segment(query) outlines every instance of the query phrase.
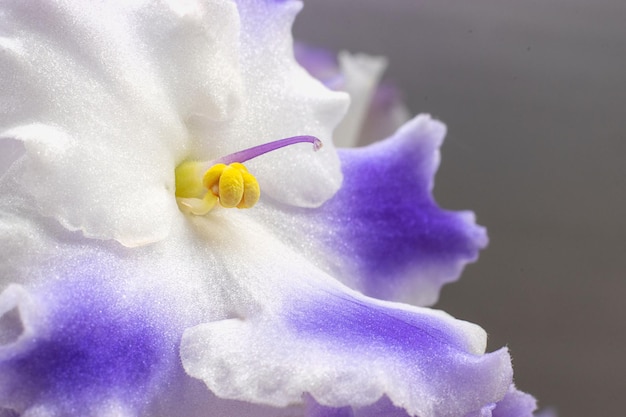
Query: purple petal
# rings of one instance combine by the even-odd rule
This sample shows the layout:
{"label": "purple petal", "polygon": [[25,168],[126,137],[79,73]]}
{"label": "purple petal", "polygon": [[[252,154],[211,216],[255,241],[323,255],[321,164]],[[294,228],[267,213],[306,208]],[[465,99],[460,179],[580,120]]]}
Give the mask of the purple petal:
{"label": "purple petal", "polygon": [[326,49],[313,47],[300,42],[294,42],[294,54],[297,61],[304,68],[314,77],[320,81],[329,88],[336,90],[342,89],[344,82],[344,78],[340,70],[336,54]]}
{"label": "purple petal", "polygon": [[373,297],[385,299],[406,301],[420,305],[429,305],[435,303],[442,286],[457,279],[466,263],[476,260],[479,250],[488,243],[485,228],[475,225],[473,213],[441,210],[432,197],[435,173],[439,163],[439,149],[445,133],[445,126],[426,115],[421,115],[406,124],[391,138],[364,148],[340,150],[344,180],[341,188],[328,202],[316,209],[293,209],[280,205],[284,212],[278,212],[273,205],[260,206],[252,215],[259,215],[276,230],[282,230],[283,238],[302,250],[307,256],[345,284]]}
{"label": "purple petal", "polygon": [[536,399],[530,395],[517,390],[514,385],[511,385],[508,392],[502,400],[498,402],[492,412],[492,417],[533,417],[533,413],[537,407]]}
{"label": "purple petal", "polygon": [[342,187],[332,199],[319,209],[319,216],[331,224],[318,237],[328,249],[351,261],[350,273],[358,277],[356,287],[366,294],[377,298],[411,300],[423,306],[434,303],[443,284],[456,280],[466,263],[476,260],[479,250],[487,244],[485,229],[474,224],[474,215],[470,212],[451,212],[440,209],[432,195],[434,176],[439,163],[439,149],[445,133],[444,125],[425,116],[419,116],[402,128],[389,140],[360,149],[342,150],[340,154],[344,179]]}
{"label": "purple petal", "polygon": [[411,417],[405,410],[399,407],[394,406],[392,402],[385,396],[375,403],[369,406],[358,409],[355,413],[355,417]]}
{"label": "purple petal", "polygon": [[[500,383],[505,382],[510,374],[506,350],[480,356],[469,347],[466,334],[456,331],[439,317],[370,304],[345,295],[333,297],[313,298],[305,300],[295,300],[288,320],[299,335],[310,340],[338,347],[345,354],[367,350],[375,357],[393,357],[403,365],[405,377],[397,380],[431,396],[421,401],[444,404],[443,408],[449,410],[449,415],[454,415],[465,409],[470,410],[499,397],[497,393],[501,391]],[[482,403],[475,402],[474,398],[482,398]],[[429,387],[419,385],[425,382]]]}
{"label": "purple petal", "polygon": [[305,417],[354,417],[354,413],[352,407],[348,406],[342,407],[332,407],[324,406],[316,402],[311,396],[307,395],[305,398],[306,404]]}
{"label": "purple petal", "polygon": [[[531,395],[518,391],[512,384],[503,399],[494,404],[490,404],[483,407],[479,410],[467,414],[463,417],[522,417],[545,416],[556,417],[556,413],[549,409],[533,415],[533,412],[536,408],[536,401]],[[356,409],[356,410],[351,407],[333,408],[320,405],[311,398],[307,398],[307,417],[410,417],[403,408],[396,407],[386,396],[372,405]]]}
{"label": "purple petal", "polygon": [[[32,337],[20,338],[0,347],[0,403],[22,412],[30,408],[43,407],[63,415],[90,415],[99,408],[117,404],[127,411],[140,411],[163,385],[170,370],[178,366],[176,336],[160,323],[144,313],[139,306],[128,305],[113,291],[93,290],[94,285],[63,285],[34,297],[36,308],[45,310],[45,319],[33,322],[21,316],[24,326],[37,328]],[[25,303],[18,303],[14,311],[28,314]],[[2,296],[10,297],[16,286]]]}
{"label": "purple petal", "polygon": [[277,309],[274,301],[267,301],[274,308],[256,312],[254,316],[208,323],[186,330],[181,345],[181,355],[185,368],[190,375],[203,380],[211,390],[221,397],[280,406],[298,401],[303,393],[309,393],[323,408],[312,410],[319,415],[344,415],[350,411],[333,408],[369,406],[386,394],[393,404],[406,410],[408,414],[429,417],[447,415],[459,417],[502,398],[510,385],[512,372],[509,355],[505,349],[484,355],[485,333],[478,327],[452,318],[444,313],[422,308],[415,308],[369,299],[349,291],[344,292],[329,280],[325,289],[311,274],[307,283],[297,276],[291,276],[295,286],[282,288],[278,292],[282,305]]}

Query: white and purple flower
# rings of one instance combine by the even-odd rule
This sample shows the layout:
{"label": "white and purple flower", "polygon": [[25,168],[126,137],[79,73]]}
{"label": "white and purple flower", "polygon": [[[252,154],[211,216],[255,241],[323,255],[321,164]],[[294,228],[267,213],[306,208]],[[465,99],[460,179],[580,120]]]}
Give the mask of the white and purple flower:
{"label": "white and purple flower", "polygon": [[[511,363],[506,349],[485,354],[486,334],[481,328],[426,307],[436,301],[441,285],[456,279],[466,263],[474,260],[488,238],[471,213],[441,211],[431,194],[445,127],[425,114],[414,118],[386,140],[368,147],[336,150],[331,135],[347,109],[348,94],[331,91],[295,62],[290,30],[301,4],[293,1],[245,0],[94,2],[81,1],[13,0],[0,5],[0,146],[3,153],[0,216],[2,258],[0,276],[0,415],[30,417],[249,416],[471,416],[524,417],[532,415],[535,400],[513,388]],[[325,145],[316,153],[304,142],[319,142]],[[219,176],[210,179],[219,162]]]}

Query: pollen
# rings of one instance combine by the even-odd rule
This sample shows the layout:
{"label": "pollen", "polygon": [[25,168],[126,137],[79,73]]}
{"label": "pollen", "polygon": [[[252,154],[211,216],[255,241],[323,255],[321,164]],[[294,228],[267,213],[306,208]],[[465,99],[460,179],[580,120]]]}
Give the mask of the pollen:
{"label": "pollen", "polygon": [[234,163],[227,165],[220,163],[211,167],[205,174],[203,178],[203,186],[210,192],[219,198],[219,202],[222,207],[229,208],[251,208],[257,203],[260,197],[260,187],[255,177],[249,173],[246,167],[240,163]]}
{"label": "pollen", "polygon": [[176,198],[179,208],[185,213],[197,215],[205,215],[217,207],[246,209],[251,208],[259,201],[261,195],[259,182],[242,163],[251,159],[280,148],[298,143],[307,142],[312,143],[315,151],[320,150],[322,142],[313,136],[296,136],[264,144],[227,155],[211,162],[195,161],[186,161],[177,166],[175,170]]}
{"label": "pollen", "polygon": [[255,177],[249,173],[246,167],[240,163],[232,163],[228,165],[222,163],[218,163],[212,166],[200,176],[199,172],[202,168],[202,163],[191,161],[187,161],[177,167],[176,172],[176,195],[179,206],[183,211],[191,214],[200,215],[206,214],[216,207],[218,203],[223,208],[251,208],[257,203],[260,197],[260,187]]}

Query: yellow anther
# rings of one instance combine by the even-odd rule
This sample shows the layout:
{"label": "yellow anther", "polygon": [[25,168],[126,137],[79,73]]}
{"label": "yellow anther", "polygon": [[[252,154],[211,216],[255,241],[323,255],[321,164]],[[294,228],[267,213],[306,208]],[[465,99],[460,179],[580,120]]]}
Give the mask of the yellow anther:
{"label": "yellow anther", "polygon": [[227,208],[237,207],[238,208],[251,208],[258,202],[260,195],[260,188],[258,182],[254,176],[248,172],[247,168],[242,163],[233,163],[228,166],[224,164],[217,164],[211,167],[205,174],[203,180],[204,187],[219,197],[220,205]]}
{"label": "yellow anther", "polygon": [[192,161],[182,163],[176,169],[176,195],[179,206],[182,211],[196,215],[204,215],[213,209],[217,203],[226,208],[251,208],[258,202],[260,195],[260,187],[255,177],[249,173],[246,167],[240,163],[232,163],[228,165],[221,163],[213,165],[203,173],[203,163]]}
{"label": "yellow anther", "polygon": [[244,173],[248,173],[248,171],[246,167],[241,163],[235,162],[236,163],[232,163],[228,166],[230,166],[239,170],[242,174]]}
{"label": "yellow anther", "polygon": [[243,197],[241,201],[237,206],[239,208],[250,208],[254,206],[258,201],[260,197],[260,188],[258,182],[255,177],[247,172],[242,174],[244,183],[244,190]]}
{"label": "yellow anther", "polygon": [[219,181],[219,201],[221,206],[228,208],[236,207],[242,201],[244,190],[244,182],[242,172],[234,166],[227,166],[222,172]]}
{"label": "yellow anther", "polygon": [[219,195],[219,181],[223,171],[227,166],[227,165],[220,163],[210,167],[205,173],[203,177],[202,183],[205,189],[211,191],[215,195]]}

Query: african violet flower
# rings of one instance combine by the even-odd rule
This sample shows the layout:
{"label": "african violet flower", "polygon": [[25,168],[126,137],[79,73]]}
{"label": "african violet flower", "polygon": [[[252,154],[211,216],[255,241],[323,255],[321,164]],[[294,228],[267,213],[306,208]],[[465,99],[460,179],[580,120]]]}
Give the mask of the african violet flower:
{"label": "african violet flower", "polygon": [[329,138],[347,107],[347,95],[330,91],[294,62],[290,26],[301,5],[290,1],[239,0],[102,2],[17,0],[2,3],[0,134],[5,159],[1,181],[0,370],[0,414],[27,416],[231,416],[328,415],[530,416],[533,399],[513,389],[510,360],[506,348],[486,355],[484,330],[436,310],[397,303],[399,299],[423,305],[434,302],[442,284],[455,279],[465,263],[473,260],[487,239],[470,214],[440,211],[430,193],[445,127],[427,116],[417,116],[387,140],[367,148],[337,151]]}

